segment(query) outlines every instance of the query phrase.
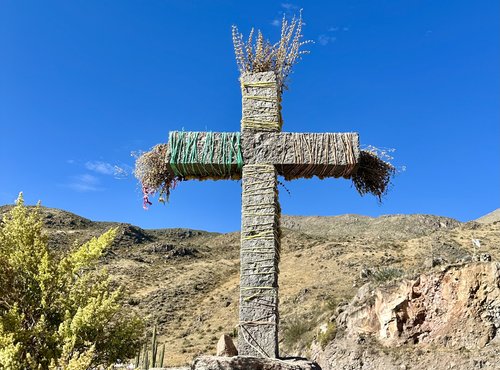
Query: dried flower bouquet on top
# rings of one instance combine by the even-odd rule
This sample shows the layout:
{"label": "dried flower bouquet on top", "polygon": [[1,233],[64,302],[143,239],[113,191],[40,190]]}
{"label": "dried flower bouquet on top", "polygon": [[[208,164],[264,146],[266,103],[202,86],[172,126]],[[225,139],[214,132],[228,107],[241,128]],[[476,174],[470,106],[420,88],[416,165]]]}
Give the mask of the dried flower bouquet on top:
{"label": "dried flower bouquet on top", "polygon": [[257,31],[257,36],[254,44],[254,29],[252,29],[246,42],[236,26],[232,25],[232,36],[237,63],[240,73],[251,72],[262,72],[275,71],[279,87],[281,92],[287,88],[286,81],[291,72],[294,65],[300,60],[302,55],[310,53],[309,51],[300,49],[305,45],[314,41],[308,40],[302,41],[303,36],[302,31],[303,22],[301,12],[298,18],[294,17],[289,23],[284,16],[282,21],[281,36],[279,41],[272,45],[270,41],[264,38],[260,30]]}

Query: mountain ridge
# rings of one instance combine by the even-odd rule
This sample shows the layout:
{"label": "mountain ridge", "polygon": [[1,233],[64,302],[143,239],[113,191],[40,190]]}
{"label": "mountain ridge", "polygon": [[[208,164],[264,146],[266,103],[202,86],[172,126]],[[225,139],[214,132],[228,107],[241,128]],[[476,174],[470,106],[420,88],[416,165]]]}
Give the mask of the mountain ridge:
{"label": "mountain ridge", "polygon": [[496,208],[498,209],[494,210],[491,212],[476,219],[475,221],[481,223],[491,223],[495,222],[500,221],[500,208]]}
{"label": "mountain ridge", "polygon": [[[365,221],[364,227],[367,223],[380,224],[383,228],[385,226],[384,222],[389,221],[403,219],[408,219],[412,221],[427,220],[432,222],[427,222],[428,226],[437,228],[442,227],[453,228],[463,223],[453,218],[442,216],[436,216],[428,214],[392,214],[376,216],[370,216],[355,214],[346,214],[342,215],[330,216],[281,215],[281,226],[293,230],[302,231],[310,226],[309,223],[313,223],[322,227],[327,223],[331,226],[342,224],[350,224]],[[197,229],[187,228],[143,228],[127,222],[109,221],[94,221],[66,210],[50,207],[40,206],[44,223],[47,228],[52,228],[64,226],[73,228],[82,227],[88,227],[92,223],[96,225],[110,226],[117,225],[129,225],[142,230],[154,232],[164,230],[191,230],[195,231],[219,234],[227,234],[222,232],[211,232]],[[13,207],[12,205],[2,205],[0,208],[0,216]],[[306,233],[312,234],[316,232],[310,230]],[[323,222],[318,223],[318,219]]]}

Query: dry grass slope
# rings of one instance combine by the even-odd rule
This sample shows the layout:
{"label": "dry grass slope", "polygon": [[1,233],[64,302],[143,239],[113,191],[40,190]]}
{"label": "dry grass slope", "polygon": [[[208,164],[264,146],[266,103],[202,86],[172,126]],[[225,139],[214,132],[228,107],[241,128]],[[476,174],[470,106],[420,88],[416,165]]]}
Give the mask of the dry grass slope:
{"label": "dry grass slope", "polygon": [[477,219],[476,222],[483,223],[491,223],[495,222],[500,221],[500,208],[497,209]]}

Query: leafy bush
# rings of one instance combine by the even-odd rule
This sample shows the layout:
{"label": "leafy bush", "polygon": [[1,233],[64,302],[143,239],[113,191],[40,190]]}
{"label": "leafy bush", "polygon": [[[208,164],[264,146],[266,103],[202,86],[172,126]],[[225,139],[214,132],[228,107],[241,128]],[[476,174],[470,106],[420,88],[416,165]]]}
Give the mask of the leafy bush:
{"label": "leafy bush", "polygon": [[25,207],[21,193],[15,205],[5,216],[0,226],[0,369],[84,369],[110,365],[120,359],[132,358],[137,351],[143,330],[143,322],[121,305],[123,298],[123,290],[112,288],[109,277],[105,271],[97,269],[97,262],[103,251],[114,239],[117,229],[112,229],[64,255],[60,255],[49,249],[46,237],[43,232],[39,207],[32,210]]}

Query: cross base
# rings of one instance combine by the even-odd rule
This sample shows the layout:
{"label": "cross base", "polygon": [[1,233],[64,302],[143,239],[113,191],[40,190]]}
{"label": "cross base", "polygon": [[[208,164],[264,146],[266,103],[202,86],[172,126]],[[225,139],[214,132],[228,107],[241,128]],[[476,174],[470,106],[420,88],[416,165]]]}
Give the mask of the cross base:
{"label": "cross base", "polygon": [[278,359],[263,358],[243,356],[228,357],[206,356],[202,356],[195,359],[191,365],[191,369],[196,370],[270,370],[321,370],[320,366],[314,362],[307,361],[306,359],[300,358]]}

